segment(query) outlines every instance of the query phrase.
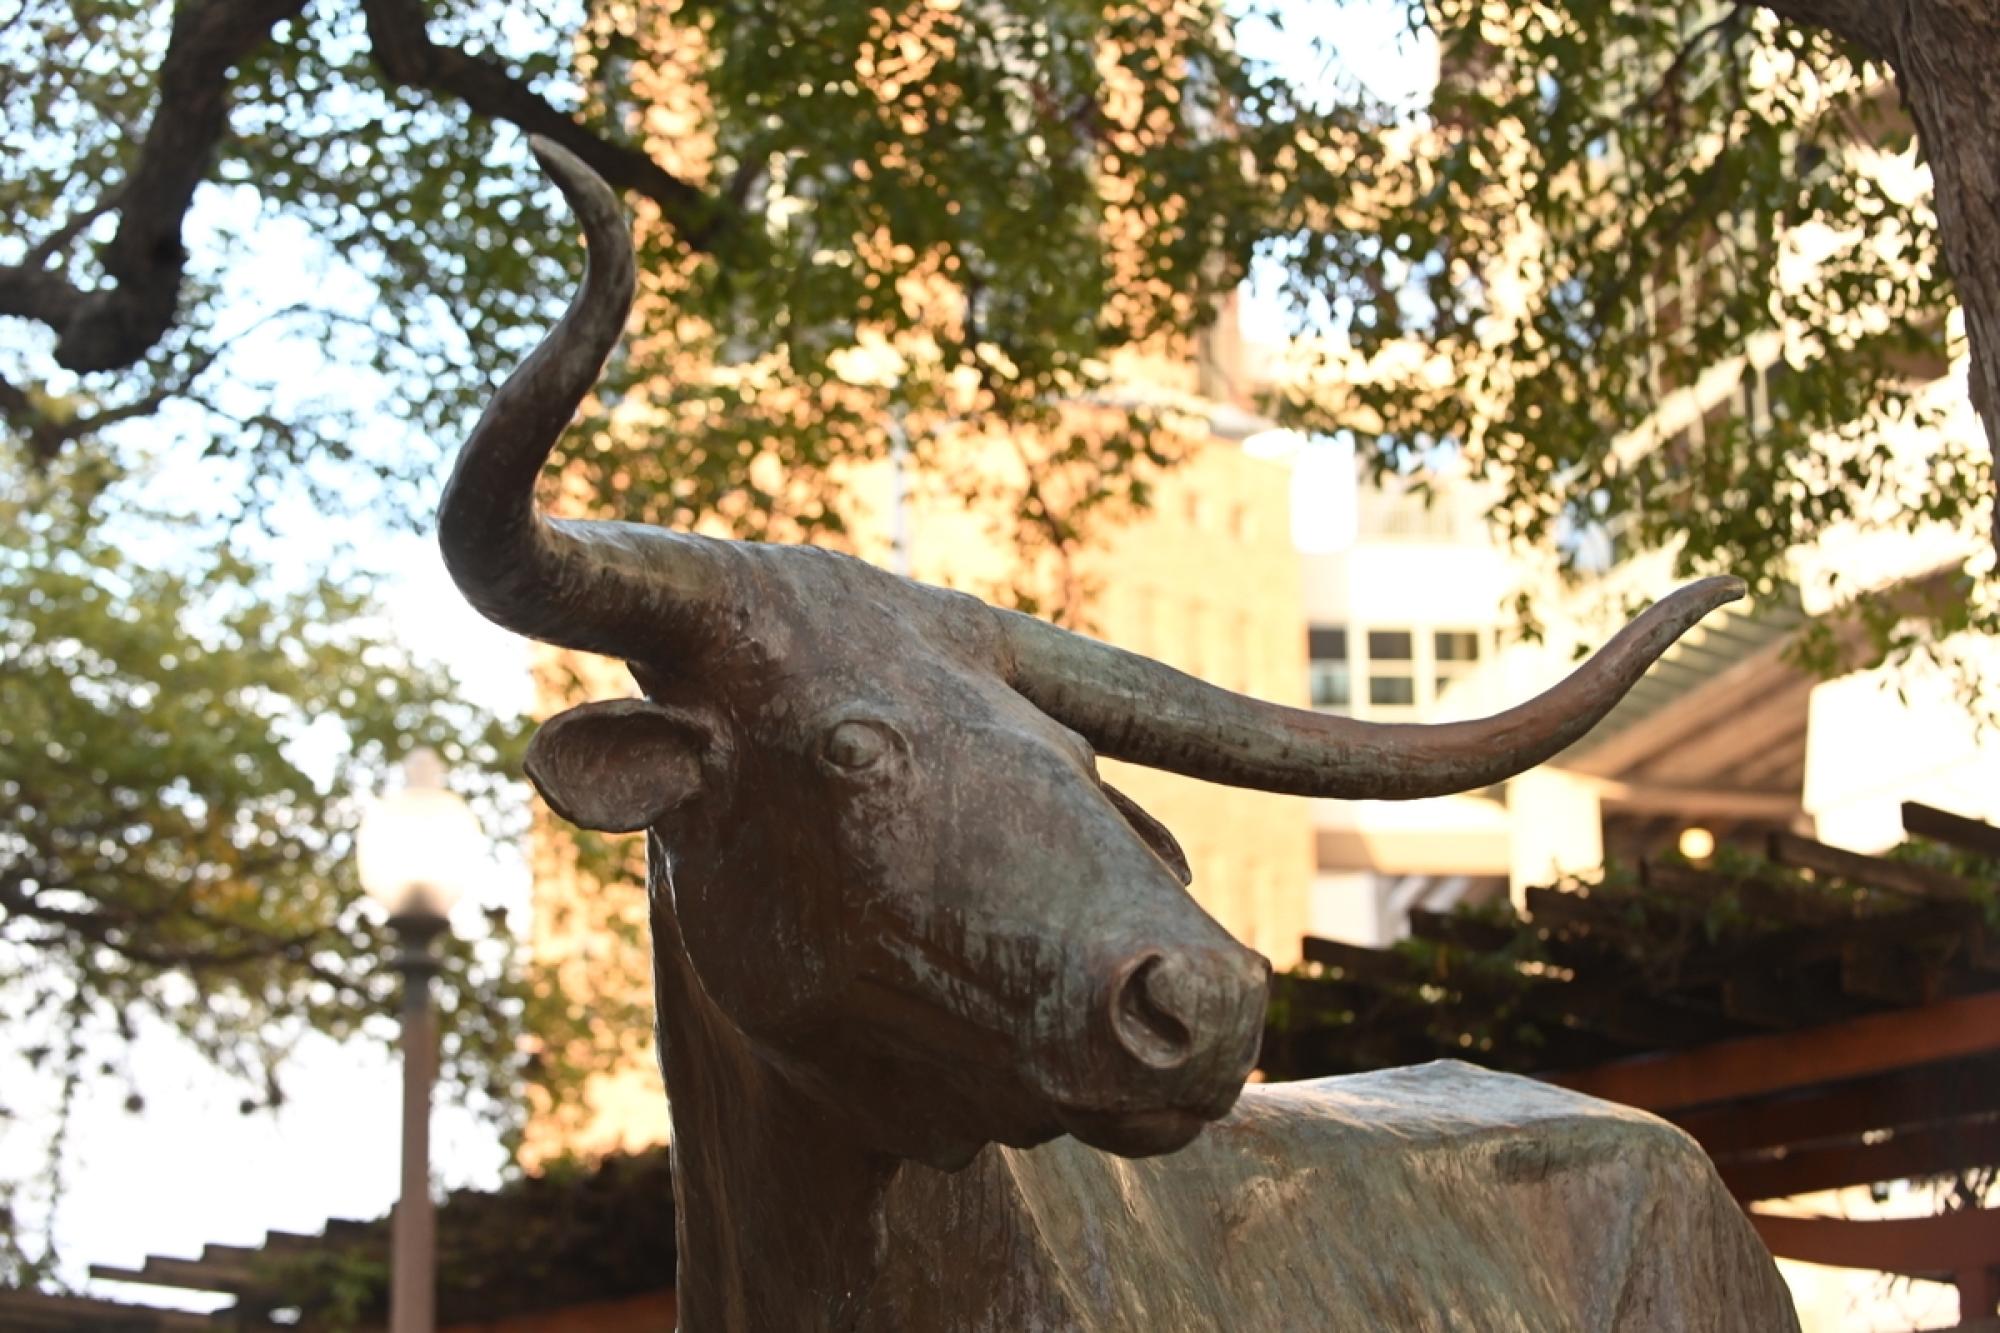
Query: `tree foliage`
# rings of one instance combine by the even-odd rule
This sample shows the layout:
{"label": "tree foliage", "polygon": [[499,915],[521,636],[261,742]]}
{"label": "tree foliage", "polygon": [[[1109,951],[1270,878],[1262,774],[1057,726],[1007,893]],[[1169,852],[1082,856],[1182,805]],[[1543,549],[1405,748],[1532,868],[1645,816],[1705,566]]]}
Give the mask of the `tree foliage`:
{"label": "tree foliage", "polygon": [[[1284,245],[1282,287],[1303,327],[1337,331],[1293,401],[1297,421],[1318,430],[1354,430],[1383,468],[1421,471],[1441,445],[1502,484],[1498,521],[1506,535],[1587,564],[1594,548],[1579,536],[1610,528],[1624,550],[1674,547],[1684,567],[1740,573],[1763,591],[1801,577],[1791,557],[1837,531],[1906,530],[1931,524],[1973,535],[1991,518],[1990,458],[1969,432],[1944,428],[1958,394],[1933,383],[1965,349],[1934,191],[1920,167],[1935,153],[1897,90],[1906,51],[1874,50],[1814,21],[1815,4],[1690,6],[1629,0],[1502,4],[1473,0],[1418,0],[1408,5],[1411,38],[1435,47],[1440,75],[1434,92],[1331,143],[1322,155],[1344,175],[1369,182]],[[1934,610],[1947,630],[1994,623],[1991,610],[1969,610],[1961,584]]]}
{"label": "tree foliage", "polygon": [[[0,38],[11,152],[0,166],[0,199],[19,230],[0,240],[0,309],[17,335],[0,354],[0,411],[41,460],[109,425],[179,403],[188,433],[268,476],[326,477],[311,464],[349,460],[403,481],[429,474],[438,455],[384,450],[381,417],[397,417],[445,444],[548,320],[577,252],[520,131],[559,139],[628,193],[650,224],[652,271],[681,275],[653,318],[665,349],[625,368],[667,398],[673,430],[637,449],[577,443],[571,460],[604,500],[639,518],[722,515],[747,534],[839,527],[828,467],[884,450],[883,413],[1054,426],[1056,407],[1103,391],[1119,350],[1182,341],[1206,325],[1261,243],[1297,229],[1302,192],[1267,189],[1268,161],[1324,116],[1232,45],[1229,23],[1212,4],[915,4],[877,8],[839,2],[429,6],[421,0],[212,0],[174,5],[22,0]],[[1064,496],[1026,494],[1029,540],[1074,541],[1081,512],[1132,487],[1133,462],[1168,454],[1158,421],[1134,412],[1116,429],[1056,442],[1033,462],[1077,474]],[[379,374],[380,400],[361,403],[268,382],[273,342]],[[919,347],[895,382],[857,395],[830,361],[862,332]],[[260,256],[313,280],[245,285],[243,269]],[[774,486],[752,469],[760,458],[791,482]]]}
{"label": "tree foliage", "polygon": [[[1880,447],[1879,422],[1926,407],[1911,379],[1944,356],[1953,284],[1969,315],[1975,400],[1991,394],[2000,271],[1973,240],[1996,223],[1979,187],[1978,51],[2000,41],[2000,22],[1969,0],[1923,0],[1898,27],[1858,0],[1789,0],[1692,8],[1649,0],[1352,0],[1342,10],[1398,3],[1439,47],[1446,76],[1428,104],[1385,107],[1331,50],[1312,68],[1313,38],[1281,33],[1277,63],[1244,55],[1241,33],[1322,16],[1287,4],[1004,3],[691,0],[668,7],[565,1],[438,8],[417,0],[242,0],[141,4],[21,0],[0,35],[10,152],[0,163],[0,197],[17,230],[0,238],[0,310],[16,335],[0,352],[0,413],[36,458],[163,408],[198,446],[316,486],[322,504],[354,504],[341,460],[405,483],[427,475],[466,417],[549,318],[576,254],[520,131],[564,141],[626,192],[644,217],[656,299],[608,398],[644,387],[636,435],[580,434],[568,459],[596,503],[654,521],[720,516],[745,535],[821,534],[841,526],[837,464],[887,449],[886,415],[902,414],[925,462],[957,457],[928,443],[971,420],[1020,442],[1023,545],[1075,544],[1095,511],[1145,497],[1145,477],[1176,450],[1159,416],[1135,411],[1083,431],[1058,406],[1105,396],[1121,351],[1186,345],[1261,254],[1311,330],[1341,345],[1334,371],[1293,395],[1299,425],[1361,433],[1397,468],[1448,442],[1506,482],[1506,531],[1543,542],[1616,518],[1635,542],[1682,541],[1686,561],[1778,580],[1784,552],[1858,515],[1890,511],[1965,526],[1984,503],[1987,458],[1958,446],[1900,472]],[[1652,448],[1635,433],[1672,389],[1748,353],[1745,399],[1769,406]],[[372,371],[372,393],[304,390],[272,373],[273,346]],[[1935,198],[1887,184],[1875,169],[1916,138],[1943,185]],[[848,385],[836,358],[862,336],[903,353],[888,382]],[[1400,343],[1425,352],[1427,372],[1350,380],[1355,363]],[[1819,245],[1808,280],[1796,279],[1801,236]],[[310,283],[261,280],[305,267]]]}
{"label": "tree foliage", "polygon": [[[395,649],[365,595],[316,575],[287,588],[225,545],[204,546],[196,529],[109,498],[134,481],[73,453],[54,476],[31,478],[11,459],[0,525],[10,538],[0,556],[0,1069],[0,1125],[11,1139],[53,1129],[47,1177],[29,1190],[38,1206],[0,1223],[0,1282],[36,1275],[51,1258],[28,1229],[59,1192],[67,1105],[83,1082],[125,1078],[134,1112],[146,1094],[125,1072],[125,1048],[138,1032],[174,1033],[241,1086],[245,1113],[282,1099],[281,1062],[305,1030],[393,1038],[394,979],[379,914],[362,907],[350,855],[359,799],[409,747],[429,743],[472,775],[510,768],[517,732],[454,698],[452,681]],[[442,988],[444,1075],[459,1097],[508,1120],[516,1112],[522,1028],[552,1002],[519,962],[502,918],[450,943]],[[18,1121],[23,1100],[52,1099],[56,1113]],[[485,779],[488,806],[501,785]]]}

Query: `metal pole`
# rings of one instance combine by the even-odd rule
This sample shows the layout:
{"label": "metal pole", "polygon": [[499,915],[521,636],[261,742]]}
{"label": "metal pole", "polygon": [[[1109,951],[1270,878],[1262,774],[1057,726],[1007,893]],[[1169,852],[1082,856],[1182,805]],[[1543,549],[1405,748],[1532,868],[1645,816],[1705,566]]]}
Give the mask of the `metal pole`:
{"label": "metal pole", "polygon": [[431,1096],[437,1053],[436,1019],[431,982],[438,966],[430,944],[445,924],[441,919],[403,916],[391,920],[400,946],[393,965],[403,978],[402,1038],[403,1070],[402,1147],[400,1197],[395,1210],[391,1275],[391,1333],[435,1333],[435,1210],[429,1187],[429,1151]]}

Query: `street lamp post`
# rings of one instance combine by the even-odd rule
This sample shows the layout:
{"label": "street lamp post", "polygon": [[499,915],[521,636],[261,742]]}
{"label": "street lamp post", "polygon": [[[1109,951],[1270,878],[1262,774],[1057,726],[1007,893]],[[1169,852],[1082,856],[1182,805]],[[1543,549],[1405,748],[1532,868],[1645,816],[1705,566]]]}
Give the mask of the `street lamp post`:
{"label": "street lamp post", "polygon": [[430,1102],[438,1045],[431,981],[438,969],[433,943],[448,929],[448,917],[481,855],[482,834],[467,804],[445,787],[442,762],[429,750],[416,750],[404,762],[402,788],[371,803],[357,833],[357,860],[363,889],[387,910],[398,948],[391,961],[403,982],[402,1033],[404,1075],[400,1196],[393,1225],[391,1333],[433,1333],[435,1326],[435,1213],[429,1187]]}

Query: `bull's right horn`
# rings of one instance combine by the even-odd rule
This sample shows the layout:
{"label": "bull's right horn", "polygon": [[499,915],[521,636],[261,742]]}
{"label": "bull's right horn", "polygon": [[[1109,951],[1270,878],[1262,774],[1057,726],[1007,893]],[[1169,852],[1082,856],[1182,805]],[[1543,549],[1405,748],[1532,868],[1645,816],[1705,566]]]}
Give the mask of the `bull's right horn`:
{"label": "bull's right horn", "polygon": [[1224,784],[1299,795],[1353,799],[1415,799],[1471,790],[1496,783],[1544,762],[1581,737],[1609,711],[1661,653],[1706,613],[1744,594],[1742,581],[1718,576],[1687,585],[1655,604],[1566,679],[1533,700],[1486,719],[1435,725],[1374,723],[1271,704],[1221,689],[1151,660],[1014,612],[996,612],[1013,659],[1009,678],[1016,689],[1045,712],[1080,733],[1106,756]]}

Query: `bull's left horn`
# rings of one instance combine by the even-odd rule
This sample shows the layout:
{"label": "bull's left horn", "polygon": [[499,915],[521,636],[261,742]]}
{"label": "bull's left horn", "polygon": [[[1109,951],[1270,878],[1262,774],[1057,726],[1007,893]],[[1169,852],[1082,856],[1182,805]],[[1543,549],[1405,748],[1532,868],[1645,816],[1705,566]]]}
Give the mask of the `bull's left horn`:
{"label": "bull's left horn", "polygon": [[1499,782],[1548,760],[1589,731],[1673,642],[1708,612],[1745,594],[1741,580],[1718,576],[1687,585],[1654,604],[1565,680],[1528,702],[1486,719],[1433,725],[1372,723],[1271,704],[1222,690],[1162,664],[1013,612],[996,612],[1013,659],[1010,678],[1015,688],[1043,711],[1085,736],[1103,755],[1218,783],[1298,795],[1354,799],[1416,799],[1470,790]]}
{"label": "bull's left horn", "polygon": [[578,215],[589,245],[585,280],[560,322],[496,391],[463,447],[439,505],[438,538],[448,571],[468,601],[491,620],[532,638],[612,656],[673,662],[724,621],[731,595],[709,538],[613,522],[550,520],[535,506],[535,485],[552,449],[622,335],[637,283],[633,247],[616,194],[589,167],[553,143],[533,138],[532,148]]}

